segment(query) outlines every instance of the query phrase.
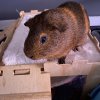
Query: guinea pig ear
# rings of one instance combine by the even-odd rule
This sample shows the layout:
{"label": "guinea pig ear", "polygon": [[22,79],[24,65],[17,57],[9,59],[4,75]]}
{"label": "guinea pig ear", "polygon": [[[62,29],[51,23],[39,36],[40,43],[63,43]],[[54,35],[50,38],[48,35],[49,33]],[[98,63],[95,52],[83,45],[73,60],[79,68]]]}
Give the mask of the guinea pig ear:
{"label": "guinea pig ear", "polygon": [[33,19],[32,18],[30,19],[24,23],[24,25],[29,27],[30,29],[32,27],[33,23]]}

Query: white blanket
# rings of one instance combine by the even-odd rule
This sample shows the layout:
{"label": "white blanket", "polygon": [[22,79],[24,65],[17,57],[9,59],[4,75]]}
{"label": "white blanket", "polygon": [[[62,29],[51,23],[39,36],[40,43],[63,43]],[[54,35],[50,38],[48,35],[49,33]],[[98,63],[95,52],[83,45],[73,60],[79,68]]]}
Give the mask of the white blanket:
{"label": "white blanket", "polygon": [[26,14],[22,20],[20,24],[15,31],[15,32],[12,39],[4,53],[3,58],[2,60],[5,65],[9,65],[24,64],[39,63],[47,61],[45,60],[47,59],[33,60],[32,60],[26,57],[23,51],[24,45],[25,40],[29,32],[29,28],[27,27],[25,27],[24,23],[30,18],[36,15],[34,14],[35,15]]}
{"label": "white blanket", "polygon": [[[25,22],[30,18],[35,16],[37,14],[31,15],[33,14],[30,13],[26,14],[20,24],[15,31],[15,32],[12,39],[4,53],[3,58],[2,60],[5,65],[12,65],[21,64],[25,64],[40,63],[48,61],[45,59],[36,60],[32,60],[26,57],[23,51],[24,45],[25,40],[29,32],[29,28],[24,25]],[[66,58],[66,63],[72,62],[74,60],[89,60],[89,62],[93,62],[100,61],[100,53],[98,52],[97,52],[96,48],[92,42],[91,42],[89,38],[88,37],[88,42],[84,45],[82,47],[81,51],[76,51],[78,52],[71,51]],[[93,18],[98,20],[99,18],[100,20],[100,17],[89,17],[90,21],[91,26],[92,25],[95,25],[95,20],[94,22]],[[98,24],[100,24],[99,22]]]}

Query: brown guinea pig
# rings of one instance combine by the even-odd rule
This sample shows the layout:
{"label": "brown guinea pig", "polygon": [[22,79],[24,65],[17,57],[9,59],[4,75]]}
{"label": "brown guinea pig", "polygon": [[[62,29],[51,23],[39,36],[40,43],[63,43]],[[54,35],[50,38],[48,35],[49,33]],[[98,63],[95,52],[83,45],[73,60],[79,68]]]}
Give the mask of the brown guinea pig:
{"label": "brown guinea pig", "polygon": [[44,58],[48,59],[52,59],[59,58],[66,56],[70,51],[78,46],[79,46],[83,45],[90,28],[89,23],[89,19],[86,11],[82,5],[76,2],[75,2],[69,1],[71,2],[67,2],[54,9],[49,10],[45,11],[44,11],[40,14],[36,15],[35,17],[28,20],[25,24],[25,26],[28,26],[30,30],[27,38],[25,41],[24,47],[24,51],[26,55],[27,56],[32,59],[35,60],[40,59],[44,59]]}

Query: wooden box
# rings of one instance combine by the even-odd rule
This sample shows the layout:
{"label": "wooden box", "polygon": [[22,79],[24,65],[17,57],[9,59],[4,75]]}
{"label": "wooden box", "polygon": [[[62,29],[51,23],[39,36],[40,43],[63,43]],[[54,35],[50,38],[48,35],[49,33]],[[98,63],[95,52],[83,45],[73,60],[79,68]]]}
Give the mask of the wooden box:
{"label": "wooden box", "polygon": [[[100,83],[100,74],[98,73],[96,73],[96,71],[100,70],[100,62],[95,62],[91,63],[86,60],[77,60],[79,61],[75,61],[71,64],[58,64],[54,62],[49,62],[42,64],[33,64],[25,65],[7,66],[3,66],[3,65],[1,60],[0,74],[0,100],[51,100],[51,88],[50,77],[63,76],[67,76],[84,75],[88,75],[87,81],[86,85],[84,89],[83,96],[86,93],[97,84]],[[2,60],[2,56],[10,41],[13,35],[13,34],[17,27],[19,25],[25,14],[29,14],[22,11],[20,13],[20,18],[13,23],[6,29],[2,32],[1,31],[0,35],[3,35],[7,33],[6,41],[2,42],[0,46],[0,61],[1,59]],[[99,43],[97,39],[90,34],[90,37],[94,42],[99,51],[100,50]],[[91,75],[92,72],[92,76],[99,76],[95,78],[98,81],[93,82],[93,80],[88,80]],[[30,13],[32,14],[41,13],[36,10],[32,10]],[[95,74],[93,71],[93,70],[95,70]],[[92,82],[89,82],[90,81]]]}

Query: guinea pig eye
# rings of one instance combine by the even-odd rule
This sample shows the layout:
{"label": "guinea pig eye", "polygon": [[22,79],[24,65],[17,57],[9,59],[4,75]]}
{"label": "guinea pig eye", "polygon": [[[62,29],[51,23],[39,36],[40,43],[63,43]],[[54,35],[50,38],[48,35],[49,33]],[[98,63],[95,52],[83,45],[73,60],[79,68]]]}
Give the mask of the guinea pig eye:
{"label": "guinea pig eye", "polygon": [[42,36],[40,39],[40,42],[43,44],[46,42],[47,38],[46,36]]}

